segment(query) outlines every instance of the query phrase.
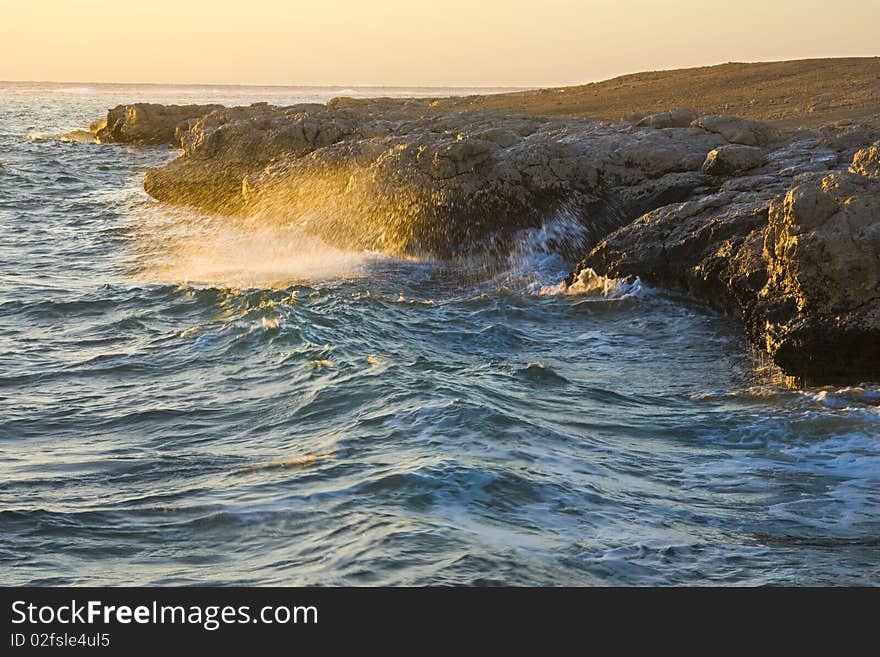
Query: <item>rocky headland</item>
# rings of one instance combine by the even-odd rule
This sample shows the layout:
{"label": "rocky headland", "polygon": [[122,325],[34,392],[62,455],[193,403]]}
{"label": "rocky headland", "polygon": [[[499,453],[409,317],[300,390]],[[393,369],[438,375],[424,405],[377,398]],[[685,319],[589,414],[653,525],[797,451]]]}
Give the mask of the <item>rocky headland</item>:
{"label": "rocky headland", "polygon": [[[578,264],[565,283],[574,290],[590,276],[639,277],[650,284],[675,287],[742,316],[749,339],[789,376],[808,382],[880,380],[880,58],[736,65],[637,75],[581,87],[464,98],[339,100],[280,108],[259,103],[248,107],[127,105],[114,108],[92,128],[101,143],[171,144],[182,155],[145,175],[144,188],[155,199],[214,212],[296,221],[336,246],[452,260],[477,253],[504,253],[521,229],[540,226],[561,213],[582,223],[576,238],[558,245]],[[752,97],[746,106],[736,100],[745,91]]]}

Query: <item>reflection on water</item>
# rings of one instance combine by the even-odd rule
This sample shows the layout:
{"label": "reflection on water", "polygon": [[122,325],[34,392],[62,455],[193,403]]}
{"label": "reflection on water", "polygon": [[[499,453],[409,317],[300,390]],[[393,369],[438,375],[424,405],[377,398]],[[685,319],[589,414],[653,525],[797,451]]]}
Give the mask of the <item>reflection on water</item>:
{"label": "reflection on water", "polygon": [[249,221],[202,215],[156,205],[140,191],[142,171],[173,156],[164,148],[130,148],[32,138],[86,125],[106,107],[126,100],[247,102],[313,100],[336,94],[214,90],[87,88],[76,90],[17,85],[0,93],[0,570],[2,583],[117,584],[247,583],[262,584],[880,584],[880,388],[876,385],[796,390],[781,385],[749,355],[737,321],[636,282],[585,277],[570,295],[557,286],[569,267],[553,250],[561,232],[575,229],[564,215],[525,235],[510,261],[448,265],[337,251],[303,234],[281,216]]}

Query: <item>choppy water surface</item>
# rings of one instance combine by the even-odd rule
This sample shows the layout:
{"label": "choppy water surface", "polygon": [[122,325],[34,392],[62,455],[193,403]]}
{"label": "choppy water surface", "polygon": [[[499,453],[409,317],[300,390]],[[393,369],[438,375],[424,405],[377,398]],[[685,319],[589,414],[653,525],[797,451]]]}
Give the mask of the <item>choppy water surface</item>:
{"label": "choppy water surface", "polygon": [[547,249],[553,232],[572,229],[563,217],[522,238],[522,248],[492,275],[327,249],[278,221],[259,223],[194,214],[153,204],[141,191],[143,171],[174,156],[165,148],[103,146],[42,138],[88,123],[116,103],[135,100],[288,103],[338,94],[316,90],[135,88],[6,84],[0,94],[0,584],[58,584],[880,584],[880,388],[871,385],[842,389],[788,390],[757,372],[737,323],[668,293],[612,282],[566,296],[554,292],[568,266]]}

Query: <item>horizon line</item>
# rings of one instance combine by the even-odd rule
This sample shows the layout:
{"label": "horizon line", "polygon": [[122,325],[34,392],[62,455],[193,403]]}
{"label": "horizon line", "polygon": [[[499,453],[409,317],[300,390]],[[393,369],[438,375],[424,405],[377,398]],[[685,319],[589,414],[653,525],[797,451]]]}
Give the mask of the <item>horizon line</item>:
{"label": "horizon line", "polygon": [[578,81],[504,84],[498,83],[462,83],[434,84],[430,83],[408,84],[380,84],[374,83],[352,84],[329,83],[323,84],[291,83],[203,82],[162,82],[150,81],[144,82],[16,79],[0,80],[0,84],[30,83],[35,84],[158,86],[213,87],[234,87],[296,89],[432,89],[502,89],[516,91],[581,86],[603,82],[638,74],[689,70],[731,65],[742,65],[818,61],[829,60],[880,59],[880,53],[869,55],[843,55],[823,57],[808,57],[759,60],[733,60],[670,68],[640,69],[620,73],[607,77]]}
{"label": "horizon line", "polygon": [[[166,86],[207,87],[233,87],[295,89],[397,89],[403,90],[420,89],[493,89],[528,90],[558,86],[572,86],[568,84],[551,83],[531,84],[502,84],[498,83],[482,84],[377,84],[341,84],[337,83],[319,84],[307,84],[220,82],[132,82],[110,81],[65,80],[5,79],[1,79],[0,84],[62,84],[67,85]],[[589,82],[571,84],[589,84]]]}

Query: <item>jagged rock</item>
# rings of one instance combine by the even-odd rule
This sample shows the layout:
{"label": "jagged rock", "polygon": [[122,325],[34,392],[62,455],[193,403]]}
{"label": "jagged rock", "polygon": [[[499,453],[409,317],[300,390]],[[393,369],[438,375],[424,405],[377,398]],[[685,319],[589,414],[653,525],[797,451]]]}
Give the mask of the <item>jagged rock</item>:
{"label": "jagged rock", "polygon": [[512,130],[500,128],[490,128],[474,134],[475,138],[495,143],[503,148],[507,148],[519,143],[522,141],[522,136]]}
{"label": "jagged rock", "polygon": [[184,106],[138,103],[131,105],[120,105],[110,110],[102,126],[98,121],[93,127],[97,140],[101,143],[127,143],[160,144],[173,142],[178,124],[199,117],[221,107],[217,105],[188,105]]}
{"label": "jagged rock", "polygon": [[[766,280],[750,266],[746,282],[727,271],[730,258],[750,234],[766,225],[772,194],[721,192],[683,203],[666,205],[643,215],[630,224],[614,232],[599,243],[575,271],[587,268],[610,277],[638,276],[649,283],[685,289],[705,300],[728,305],[742,295],[738,291],[731,297],[734,289],[746,284],[756,294]],[[725,288],[725,295],[719,296],[719,287]]]}
{"label": "jagged rock", "polygon": [[96,134],[100,131],[105,130],[107,123],[107,117],[103,117],[92,122],[89,129],[91,132]]}
{"label": "jagged rock", "polygon": [[628,139],[621,135],[614,136],[614,149],[626,166],[636,168],[650,176],[662,175],[674,171],[697,171],[701,168],[707,152],[720,144],[717,136],[704,130],[692,128],[669,128],[662,130],[651,130],[637,134],[635,139]]}
{"label": "jagged rock", "polygon": [[880,179],[843,171],[837,171],[824,176],[812,173],[771,206],[764,248],[769,280],[761,293],[751,321],[760,326],[761,345],[786,372],[809,379],[872,378],[880,374]]}
{"label": "jagged rock", "polygon": [[[610,234],[594,248],[567,280],[570,285],[585,268],[612,277],[639,276],[648,282],[686,289],[699,298],[741,313],[751,341],[767,353],[786,374],[808,382],[860,381],[880,378],[880,181],[874,164],[877,160],[876,145],[857,151],[848,170],[827,168],[838,160],[828,156],[819,142],[796,141],[773,154],[768,161],[778,169],[774,174],[733,179],[718,192],[691,201],[661,207]],[[797,173],[808,152],[813,153],[810,163],[825,163],[825,170]]]}
{"label": "jagged rock", "polygon": [[763,165],[766,161],[766,154],[761,148],[736,144],[721,146],[709,152],[702,166],[704,172],[713,175],[730,175],[747,171]]}
{"label": "jagged rock", "polygon": [[866,176],[880,176],[880,141],[876,141],[872,146],[857,151],[854,155],[850,171],[859,174]]}

